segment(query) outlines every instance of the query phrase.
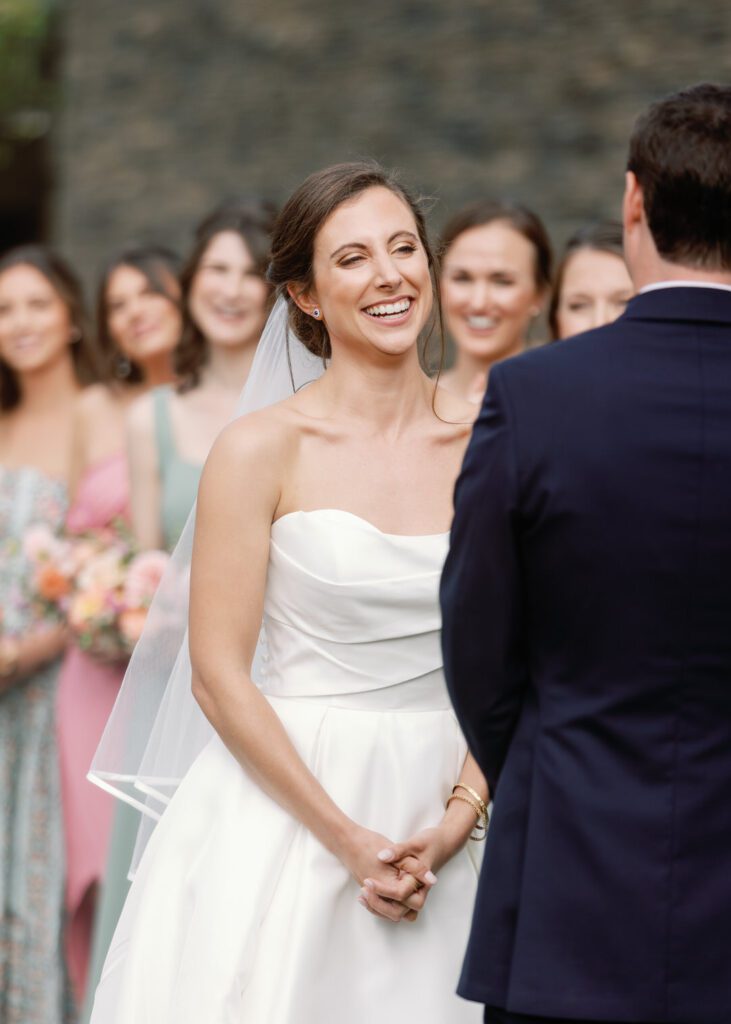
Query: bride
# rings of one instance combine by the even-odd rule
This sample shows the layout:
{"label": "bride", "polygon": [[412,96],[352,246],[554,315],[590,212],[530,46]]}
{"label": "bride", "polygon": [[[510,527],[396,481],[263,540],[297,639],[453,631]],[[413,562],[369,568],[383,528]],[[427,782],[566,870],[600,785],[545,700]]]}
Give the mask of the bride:
{"label": "bride", "polygon": [[[473,406],[436,388],[420,367],[417,344],[433,313],[434,270],[422,213],[404,189],[374,164],[344,164],[311,175],[285,205],[274,232],[270,273],[298,342],[283,331],[280,345],[304,346],[328,367],[318,378],[282,401],[236,420],[223,432],[208,458],[199,494],[191,570],[189,634],[192,692],[214,731],[178,787],[147,846],[109,952],[94,1004],[92,1024],[404,1024],[456,1024],[481,1020],[481,1009],[454,996],[476,888],[475,839],[485,826],[486,787],[457,727],[442,678],[437,587],[448,540],[452,491],[471,426]],[[251,668],[262,622],[267,645],[260,685],[254,685]]]}

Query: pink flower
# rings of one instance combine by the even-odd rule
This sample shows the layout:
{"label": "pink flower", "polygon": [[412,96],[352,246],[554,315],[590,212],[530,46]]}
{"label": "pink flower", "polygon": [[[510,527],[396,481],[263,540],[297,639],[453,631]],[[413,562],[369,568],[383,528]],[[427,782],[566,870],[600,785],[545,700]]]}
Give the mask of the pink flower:
{"label": "pink flower", "polygon": [[68,545],[54,534],[45,523],[37,523],[28,527],[23,536],[23,551],[27,558],[34,563],[51,561],[59,563],[65,560],[68,556]]}
{"label": "pink flower", "polygon": [[142,633],[147,615],[146,610],[139,608],[123,611],[119,617],[118,623],[120,632],[123,638],[132,646],[138,641]]}
{"label": "pink flower", "polygon": [[39,561],[48,551],[54,542],[54,538],[48,526],[44,524],[39,523],[31,525],[27,528],[23,536],[23,549],[27,558],[35,562]]}
{"label": "pink flower", "polygon": [[94,555],[85,562],[78,575],[77,586],[81,591],[92,590],[111,591],[124,585],[125,571],[122,559],[124,553],[114,548],[105,549]]}
{"label": "pink flower", "polygon": [[98,552],[99,548],[90,539],[83,538],[79,539],[74,539],[70,546],[70,560],[73,566],[73,571],[76,575]]}
{"label": "pink flower", "polygon": [[128,568],[124,589],[124,602],[129,609],[148,608],[152,600],[167,565],[169,556],[165,552],[154,550],[141,553],[134,557]]}

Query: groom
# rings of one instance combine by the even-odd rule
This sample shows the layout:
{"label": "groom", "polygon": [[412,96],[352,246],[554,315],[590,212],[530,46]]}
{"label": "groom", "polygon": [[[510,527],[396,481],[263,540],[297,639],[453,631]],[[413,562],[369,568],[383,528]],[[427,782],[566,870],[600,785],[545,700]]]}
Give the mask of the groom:
{"label": "groom", "polygon": [[453,702],[472,751],[486,775],[494,805],[474,919],[459,992],[486,1005],[487,1022],[589,1021],[727,1024],[731,1021],[731,88],[701,84],[656,103],[639,119],[631,139],[623,210],[626,260],[639,293],[616,323],[509,361],[494,369],[458,483],[451,547],[442,582],[444,661]]}

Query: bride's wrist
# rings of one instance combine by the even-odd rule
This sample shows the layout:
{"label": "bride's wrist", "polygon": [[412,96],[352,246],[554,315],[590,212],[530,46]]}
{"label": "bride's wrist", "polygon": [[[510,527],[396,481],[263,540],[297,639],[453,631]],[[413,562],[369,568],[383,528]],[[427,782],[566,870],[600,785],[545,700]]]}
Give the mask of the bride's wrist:
{"label": "bride's wrist", "polygon": [[343,863],[348,863],[360,846],[363,829],[350,819],[344,816],[331,826],[326,844],[331,852]]}
{"label": "bride's wrist", "polygon": [[476,814],[469,804],[455,800],[450,802],[445,812],[439,827],[447,855],[445,859],[449,859],[457,853],[467,842],[475,829],[476,823]]}

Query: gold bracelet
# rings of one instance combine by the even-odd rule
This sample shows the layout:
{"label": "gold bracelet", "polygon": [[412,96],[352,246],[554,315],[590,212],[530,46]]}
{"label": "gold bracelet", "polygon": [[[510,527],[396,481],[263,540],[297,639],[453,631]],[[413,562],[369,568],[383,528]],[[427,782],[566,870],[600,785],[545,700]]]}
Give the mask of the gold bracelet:
{"label": "gold bracelet", "polygon": [[476,790],[464,783],[458,782],[453,788],[452,793],[454,793],[456,789],[461,789],[465,791],[477,802],[486,821],[488,817],[488,809],[486,803]]}
{"label": "gold bracelet", "polygon": [[[455,799],[466,803],[472,807],[477,816],[477,820],[473,830],[478,832],[478,836],[470,834],[469,838],[475,841],[482,841],[486,837],[488,822],[486,817],[477,803],[470,798],[460,794],[452,793],[446,802],[446,807],[448,807],[450,802]],[[484,824],[480,823],[484,821]]]}

